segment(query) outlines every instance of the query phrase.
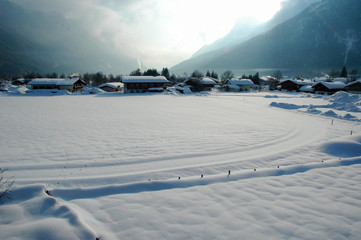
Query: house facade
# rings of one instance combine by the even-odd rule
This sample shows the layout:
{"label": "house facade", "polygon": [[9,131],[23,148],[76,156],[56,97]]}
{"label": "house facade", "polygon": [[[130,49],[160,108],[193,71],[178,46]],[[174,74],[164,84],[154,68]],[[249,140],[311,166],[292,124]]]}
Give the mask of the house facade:
{"label": "house facade", "polygon": [[155,77],[151,76],[123,76],[122,78],[122,82],[124,85],[124,93],[134,93],[155,92],[160,92],[164,91],[166,87],[169,82],[164,76],[159,76]]}
{"label": "house facade", "polygon": [[70,92],[75,92],[82,91],[85,85],[84,81],[78,78],[64,78],[66,79],[60,78],[39,78],[31,80],[28,84],[32,87],[33,90],[42,89],[53,89],[66,90]]}

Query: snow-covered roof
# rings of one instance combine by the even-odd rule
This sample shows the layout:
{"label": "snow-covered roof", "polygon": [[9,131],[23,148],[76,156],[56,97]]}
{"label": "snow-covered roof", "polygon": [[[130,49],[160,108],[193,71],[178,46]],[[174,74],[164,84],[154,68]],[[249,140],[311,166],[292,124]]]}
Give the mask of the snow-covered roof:
{"label": "snow-covered roof", "polygon": [[119,82],[108,82],[110,83],[106,83],[99,86],[99,88],[106,87],[114,88],[123,87],[124,85],[123,83]]}
{"label": "snow-covered roof", "polygon": [[299,91],[304,92],[313,92],[314,90],[312,86],[313,85],[305,85],[301,87],[300,86]]}
{"label": "snow-covered roof", "polygon": [[123,76],[122,78],[122,82],[125,83],[168,83],[169,81],[163,76],[159,76],[155,77],[151,76]]}
{"label": "snow-covered roof", "polygon": [[215,81],[210,78],[206,77],[205,77],[203,78],[202,78],[200,83],[204,85],[214,85],[217,83]]}
{"label": "snow-covered roof", "polygon": [[249,79],[239,79],[233,78],[228,80],[225,82],[230,84],[231,85],[244,86],[251,85],[249,86],[254,85],[253,81]]}
{"label": "snow-covered roof", "polygon": [[300,86],[311,85],[312,85],[312,82],[306,81],[297,80],[291,79],[286,79],[288,80],[284,80],[279,83],[281,84],[285,82],[290,81]]}
{"label": "snow-covered roof", "polygon": [[271,80],[275,80],[276,78],[272,76],[262,76],[261,75],[260,80],[265,81],[266,81],[266,82]]}
{"label": "snow-covered roof", "polygon": [[357,83],[361,83],[361,80],[356,80],[358,81],[353,81],[347,84],[346,87],[353,85]]}
{"label": "snow-covered roof", "polygon": [[233,89],[239,90],[241,88],[239,86],[230,84],[231,85],[227,85],[228,88]]}
{"label": "snow-covered roof", "polygon": [[339,82],[346,83],[349,81],[345,78],[341,77],[336,77],[338,78],[334,78],[333,82]]}
{"label": "snow-covered roof", "polygon": [[27,84],[32,85],[48,85],[65,86],[70,86],[72,85],[80,79],[78,78],[41,78],[37,78],[32,80]]}
{"label": "snow-covered roof", "polygon": [[347,85],[343,83],[324,82],[320,82],[315,84],[311,87],[314,87],[319,84],[321,84],[325,86],[326,87],[331,90],[332,89],[342,89]]}

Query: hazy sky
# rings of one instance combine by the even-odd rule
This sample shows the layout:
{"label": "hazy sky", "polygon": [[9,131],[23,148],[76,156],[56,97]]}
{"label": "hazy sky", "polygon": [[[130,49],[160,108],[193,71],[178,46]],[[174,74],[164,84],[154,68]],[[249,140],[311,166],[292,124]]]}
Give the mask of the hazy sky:
{"label": "hazy sky", "polygon": [[285,0],[164,0],[12,0],[28,8],[50,12],[57,12],[70,19],[74,19],[81,22],[94,37],[99,39],[114,50],[138,59],[149,68],[170,67],[179,62],[188,58],[203,45],[211,43],[229,32],[238,18],[252,18],[256,21],[268,21],[280,8],[280,3]]}

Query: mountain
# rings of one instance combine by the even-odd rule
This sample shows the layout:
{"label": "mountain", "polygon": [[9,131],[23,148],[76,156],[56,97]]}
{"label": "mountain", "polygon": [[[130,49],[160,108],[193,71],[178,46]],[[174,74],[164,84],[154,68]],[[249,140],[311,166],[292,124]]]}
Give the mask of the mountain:
{"label": "mountain", "polygon": [[194,71],[196,69],[203,71],[208,69],[219,71],[230,69],[236,72],[239,71],[253,69],[262,72],[260,69],[265,69],[265,72],[280,69],[283,71],[293,73],[301,73],[307,71],[318,71],[334,69],[340,69],[345,65],[348,69],[361,67],[361,0],[324,0],[313,4],[297,15],[267,32],[257,36],[245,42],[206,53],[183,62],[171,68],[171,71],[179,73]]}
{"label": "mountain", "polygon": [[100,71],[118,73],[129,71],[137,66],[137,60],[122,56],[122,53],[116,53],[111,49],[107,48],[98,40],[91,36],[89,32],[75,20],[67,19],[56,13],[47,13],[26,9],[18,5],[7,0],[0,0],[0,73],[5,74],[15,74],[34,71],[35,72],[45,73],[56,72],[60,73],[85,72],[89,71],[94,72]]}
{"label": "mountain", "polygon": [[216,50],[225,47],[234,45],[250,39],[255,36],[270,30],[279,24],[284,22],[289,19],[293,17],[302,11],[312,3],[320,1],[321,0],[287,0],[281,3],[282,7],[269,21],[262,23],[258,23],[253,17],[240,18],[230,32],[225,36],[217,40],[211,44],[205,45],[195,53],[194,53],[192,57],[196,57],[202,54]]}

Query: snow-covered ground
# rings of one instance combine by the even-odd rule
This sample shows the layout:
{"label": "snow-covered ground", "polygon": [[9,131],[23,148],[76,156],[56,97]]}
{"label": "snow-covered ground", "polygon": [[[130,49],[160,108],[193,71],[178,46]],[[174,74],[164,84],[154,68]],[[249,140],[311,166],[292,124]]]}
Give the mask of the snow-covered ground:
{"label": "snow-covered ground", "polygon": [[[1,167],[10,169],[4,175],[16,177],[11,201],[5,200],[0,207],[0,230],[2,239],[255,239],[361,239],[361,96],[342,92],[326,97],[306,94],[274,92],[248,93],[217,93],[181,95],[167,93],[138,95],[126,94],[67,95],[25,94],[0,94],[0,137]],[[52,196],[45,194],[47,189]]]}

